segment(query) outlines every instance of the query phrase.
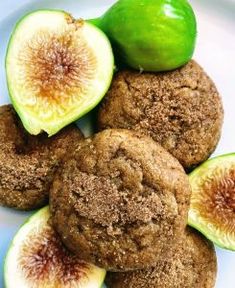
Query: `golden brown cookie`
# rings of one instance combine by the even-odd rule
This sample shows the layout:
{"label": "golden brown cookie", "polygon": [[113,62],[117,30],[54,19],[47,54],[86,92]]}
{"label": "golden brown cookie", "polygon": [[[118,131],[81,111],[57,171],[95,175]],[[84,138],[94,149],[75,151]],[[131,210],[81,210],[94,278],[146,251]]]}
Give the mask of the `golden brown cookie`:
{"label": "golden brown cookie", "polygon": [[24,129],[16,113],[11,105],[0,106],[0,205],[11,207],[22,210],[30,210],[38,208],[46,204],[48,200],[49,189],[55,171],[67,153],[77,145],[77,142],[83,138],[82,134],[76,126],[72,125],[64,129],[55,136],[49,138],[45,133],[38,136],[32,136]]}
{"label": "golden brown cookie", "polygon": [[110,90],[104,100],[99,111],[98,122],[99,130],[110,128],[117,128],[132,129],[150,136],[172,154],[184,166],[186,170],[190,170],[208,158],[215,149],[220,138],[223,119],[223,109],[221,99],[213,82],[195,61],[190,61],[187,65],[174,71],[162,73],[140,73],[136,71],[129,70],[118,72],[114,79]]}
{"label": "golden brown cookie", "polygon": [[190,228],[187,228],[185,233],[184,240],[173,255],[172,257],[158,262],[155,267],[144,270],[121,273],[109,273],[106,280],[109,288],[167,288],[213,288],[215,284],[217,271],[217,263],[214,245],[205,238],[201,234]]}
{"label": "golden brown cookie", "polygon": [[92,138],[81,142],[77,150],[65,164],[57,171],[50,193],[50,205],[53,225],[64,243],[71,251],[78,254],[81,259],[112,271],[118,271],[138,269],[153,266],[171,250],[182,234],[186,226],[190,194],[191,192],[187,176],[178,161],[149,137],[144,136],[128,130],[106,130],[96,135]]}

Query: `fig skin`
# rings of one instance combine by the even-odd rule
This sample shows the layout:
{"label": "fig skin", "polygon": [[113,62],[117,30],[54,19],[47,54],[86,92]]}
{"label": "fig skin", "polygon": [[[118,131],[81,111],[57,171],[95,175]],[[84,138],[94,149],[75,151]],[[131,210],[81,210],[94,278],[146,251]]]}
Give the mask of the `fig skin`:
{"label": "fig skin", "polygon": [[134,69],[154,72],[161,71],[166,71],[175,69],[187,63],[192,57],[195,47],[197,32],[197,26],[195,16],[192,8],[187,0],[173,0],[169,1],[163,0],[119,0],[100,18],[90,20],[90,22],[96,25],[104,31],[108,36],[112,43],[118,58]]}
{"label": "fig skin", "polygon": [[190,175],[189,178],[192,189],[191,203],[189,213],[188,224],[198,230],[216,245],[224,249],[235,251],[235,200],[234,196],[235,178],[235,153],[223,155],[211,159],[206,162],[193,171]]}

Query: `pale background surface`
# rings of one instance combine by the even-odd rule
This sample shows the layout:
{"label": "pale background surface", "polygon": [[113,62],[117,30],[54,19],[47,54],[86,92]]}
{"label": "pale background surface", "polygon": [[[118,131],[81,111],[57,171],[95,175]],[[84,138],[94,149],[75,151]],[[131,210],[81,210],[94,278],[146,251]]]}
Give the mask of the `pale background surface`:
{"label": "pale background surface", "polygon": [[[235,152],[235,135],[234,131],[235,121],[235,114],[234,110],[235,104],[235,74],[234,70],[235,64],[235,0],[191,0],[197,15],[199,27],[199,37],[196,52],[194,57],[205,69],[214,80],[223,98],[225,110],[225,122],[221,141],[215,154],[223,154],[229,152]],[[43,8],[55,8],[67,10],[75,16],[80,16],[86,18],[91,18],[99,15],[114,1],[110,0],[40,0],[0,0],[0,85],[1,89],[0,94],[0,105],[9,102],[5,79],[4,62],[4,58],[7,42],[14,24],[19,17],[32,10]],[[10,240],[28,214],[18,212],[0,207],[0,288],[3,288],[2,275],[4,255]],[[234,276],[235,258],[235,253],[217,249],[219,268],[218,278],[216,288],[235,288]],[[89,128],[89,123],[84,124],[82,120],[87,135]]]}

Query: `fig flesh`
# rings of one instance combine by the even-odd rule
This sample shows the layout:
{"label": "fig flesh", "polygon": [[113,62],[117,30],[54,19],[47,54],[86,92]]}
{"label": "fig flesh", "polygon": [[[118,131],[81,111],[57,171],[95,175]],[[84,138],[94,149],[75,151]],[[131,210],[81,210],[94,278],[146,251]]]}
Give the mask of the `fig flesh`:
{"label": "fig flesh", "polygon": [[192,194],[189,215],[189,225],[195,228],[201,232],[210,240],[220,247],[226,249],[235,251],[235,154],[230,154],[226,155],[220,156],[206,162],[190,174],[190,182],[192,189]]}
{"label": "fig flesh", "polygon": [[106,271],[102,269],[82,261],[76,256],[67,251],[48,222],[50,216],[48,207],[45,207],[33,215],[29,219],[18,232],[12,242],[6,257],[4,273],[5,284],[6,288],[13,288],[17,287],[24,288],[90,288],[100,288],[105,278]]}
{"label": "fig flesh", "polygon": [[93,25],[85,21],[73,19],[71,15],[63,11],[51,10],[40,10],[31,13],[22,18],[17,24],[9,42],[6,58],[6,70],[9,93],[15,109],[19,115],[26,129],[31,134],[36,135],[43,131],[47,132],[50,136],[55,134],[64,127],[78,119],[94,108],[102,99],[109,87],[112,79],[114,64],[114,59],[110,42],[103,32]]}

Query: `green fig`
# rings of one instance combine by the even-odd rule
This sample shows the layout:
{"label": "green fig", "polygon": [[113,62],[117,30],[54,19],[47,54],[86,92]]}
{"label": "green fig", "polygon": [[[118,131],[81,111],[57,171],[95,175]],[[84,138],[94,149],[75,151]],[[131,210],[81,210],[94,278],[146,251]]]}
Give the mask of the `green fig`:
{"label": "green fig", "polygon": [[99,18],[90,20],[90,22],[96,25],[106,33],[112,43],[118,58],[133,68],[148,71],[165,71],[175,69],[187,63],[192,57],[195,48],[197,27],[194,12],[187,0],[120,0],[110,8],[104,15]]}

